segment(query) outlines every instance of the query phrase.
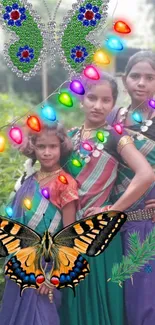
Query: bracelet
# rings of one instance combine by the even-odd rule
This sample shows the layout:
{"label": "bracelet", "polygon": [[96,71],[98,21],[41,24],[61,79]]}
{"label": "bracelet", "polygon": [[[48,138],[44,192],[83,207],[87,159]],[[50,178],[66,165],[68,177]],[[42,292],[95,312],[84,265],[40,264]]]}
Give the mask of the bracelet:
{"label": "bracelet", "polygon": [[134,143],[131,137],[127,135],[123,136],[119,141],[117,147],[117,151],[120,155],[121,150],[128,144],[133,144]]}

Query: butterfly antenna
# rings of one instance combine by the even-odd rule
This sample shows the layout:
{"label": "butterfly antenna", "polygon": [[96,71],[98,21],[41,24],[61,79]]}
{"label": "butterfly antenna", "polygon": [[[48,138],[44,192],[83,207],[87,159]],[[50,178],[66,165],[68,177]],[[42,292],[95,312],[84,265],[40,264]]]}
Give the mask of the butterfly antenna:
{"label": "butterfly antenna", "polygon": [[46,231],[48,231],[48,227],[47,226],[45,217],[45,213],[43,213],[43,219]]}

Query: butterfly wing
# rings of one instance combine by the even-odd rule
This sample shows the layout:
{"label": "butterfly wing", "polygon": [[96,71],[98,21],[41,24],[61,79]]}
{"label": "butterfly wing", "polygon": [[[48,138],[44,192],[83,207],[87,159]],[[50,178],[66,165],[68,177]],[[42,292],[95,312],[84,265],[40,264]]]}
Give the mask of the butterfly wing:
{"label": "butterfly wing", "polygon": [[27,287],[32,287],[37,288],[41,283],[41,278],[43,281],[44,273],[41,266],[39,250],[41,249],[41,236],[28,227],[23,225],[18,222],[0,216],[0,257],[4,257],[13,254],[13,255],[7,263],[5,267],[5,274],[21,286],[21,292]]}
{"label": "butterfly wing", "polygon": [[57,256],[54,262],[54,266],[50,276],[50,280],[52,284],[56,286],[59,289],[66,287],[74,288],[80,281],[84,279],[89,272],[90,272],[89,265],[85,258],[80,255],[79,252],[72,248],[65,246],[61,246],[58,251]]}
{"label": "butterfly wing", "polygon": [[75,72],[80,73],[83,69],[83,67],[93,62],[93,54],[101,44],[103,40],[99,42],[99,38],[96,43],[96,40],[97,31],[101,31],[104,25],[106,18],[108,6],[105,6],[105,1],[101,0],[96,0],[95,2],[91,1],[84,0],[83,2],[79,1],[73,6],[77,7],[72,11],[72,15],[70,11],[69,11],[67,16],[64,17],[63,22],[60,29],[57,42],[59,47],[60,59],[66,69],[70,72],[77,71]]}
{"label": "butterfly wing", "polygon": [[57,234],[53,236],[53,249],[55,258],[53,271],[51,273],[51,277],[50,281],[58,287],[56,288],[61,288],[65,286],[68,286],[72,288],[80,282],[89,272],[89,266],[87,262],[80,254],[81,253],[85,254],[89,256],[96,256],[103,252],[106,249],[113,238],[117,233],[128,217],[124,213],[116,211],[109,211],[86,218],[82,220],[78,221],[73,224],[68,226]]}
{"label": "butterfly wing", "polygon": [[20,223],[11,219],[6,218],[2,216],[0,216],[0,257],[4,257],[14,253],[23,248],[31,246],[35,246],[36,244],[41,242],[41,236],[28,227],[23,225]]}
{"label": "butterfly wing", "polygon": [[[44,36],[45,32],[45,28],[43,24],[40,24],[40,18],[38,15],[38,13],[33,10],[30,10],[29,4],[23,4],[14,0],[9,3],[4,0],[2,0],[0,4],[4,7],[0,12],[0,17],[6,27],[6,31],[11,33],[12,36],[9,44],[5,43],[5,55],[7,63],[11,61],[11,67],[15,69],[12,70],[17,73],[19,77],[27,78],[26,80],[30,79],[32,76],[36,74],[37,70],[41,68],[40,62],[43,58],[43,54],[47,48],[48,41]],[[17,20],[13,18],[11,20],[11,12],[14,12],[14,8],[16,10],[15,12],[19,15],[19,19]],[[38,18],[36,22],[36,14]],[[46,35],[48,32],[46,30]]]}
{"label": "butterfly wing", "polygon": [[13,280],[19,285],[21,289],[21,294],[24,289],[25,289],[29,287],[37,289],[45,280],[45,275],[41,265],[41,255],[38,254],[38,250],[39,246],[37,247],[29,247],[22,249],[16,253],[15,254],[7,263],[5,266],[5,273],[9,278]]}

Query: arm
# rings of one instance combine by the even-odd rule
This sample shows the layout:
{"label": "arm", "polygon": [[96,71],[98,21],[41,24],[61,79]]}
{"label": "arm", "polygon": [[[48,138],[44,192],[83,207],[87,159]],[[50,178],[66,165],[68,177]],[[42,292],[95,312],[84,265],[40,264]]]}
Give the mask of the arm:
{"label": "arm", "polygon": [[71,201],[62,208],[63,222],[63,226],[65,227],[75,222],[76,220],[76,203],[75,201]]}
{"label": "arm", "polygon": [[153,170],[150,165],[141,153],[137,150],[135,146],[129,142],[127,145],[123,146],[121,150],[119,152],[121,156],[128,166],[128,167],[134,171],[135,175],[125,192],[110,209],[111,210],[116,210],[125,211],[143,195],[154,181],[155,180],[155,176]]}

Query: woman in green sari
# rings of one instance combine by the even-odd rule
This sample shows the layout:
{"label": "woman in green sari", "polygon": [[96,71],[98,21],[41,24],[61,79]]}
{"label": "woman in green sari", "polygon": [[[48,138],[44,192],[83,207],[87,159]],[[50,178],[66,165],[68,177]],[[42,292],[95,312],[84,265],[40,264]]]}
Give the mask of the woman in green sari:
{"label": "woman in green sari", "polygon": [[[120,135],[113,129],[108,126],[105,121],[108,114],[112,109],[115,103],[117,96],[117,83],[107,74],[103,74],[101,81],[94,85],[90,84],[85,85],[86,92],[82,102],[82,107],[85,117],[84,125],[73,129],[69,132],[73,145],[73,152],[67,164],[67,170],[78,181],[79,191],[80,209],[77,213],[77,220],[85,216],[86,210],[94,206],[106,207],[101,211],[110,209],[123,211],[138,199],[146,190],[152,182],[154,175],[149,165],[139,152],[135,148],[131,139],[126,133]],[[117,234],[104,253],[94,258],[86,257],[90,266],[90,273],[86,279],[76,288],[76,297],[69,289],[64,289],[62,296],[62,305],[60,311],[61,321],[61,325],[124,325],[123,300],[123,291],[118,285],[107,281],[110,277],[113,263],[121,261],[122,257],[122,250],[120,234]],[[128,188],[117,202],[110,207],[111,203],[109,197],[117,176],[118,163],[124,159],[128,165],[136,173]],[[132,158],[134,154],[134,161]]]}

